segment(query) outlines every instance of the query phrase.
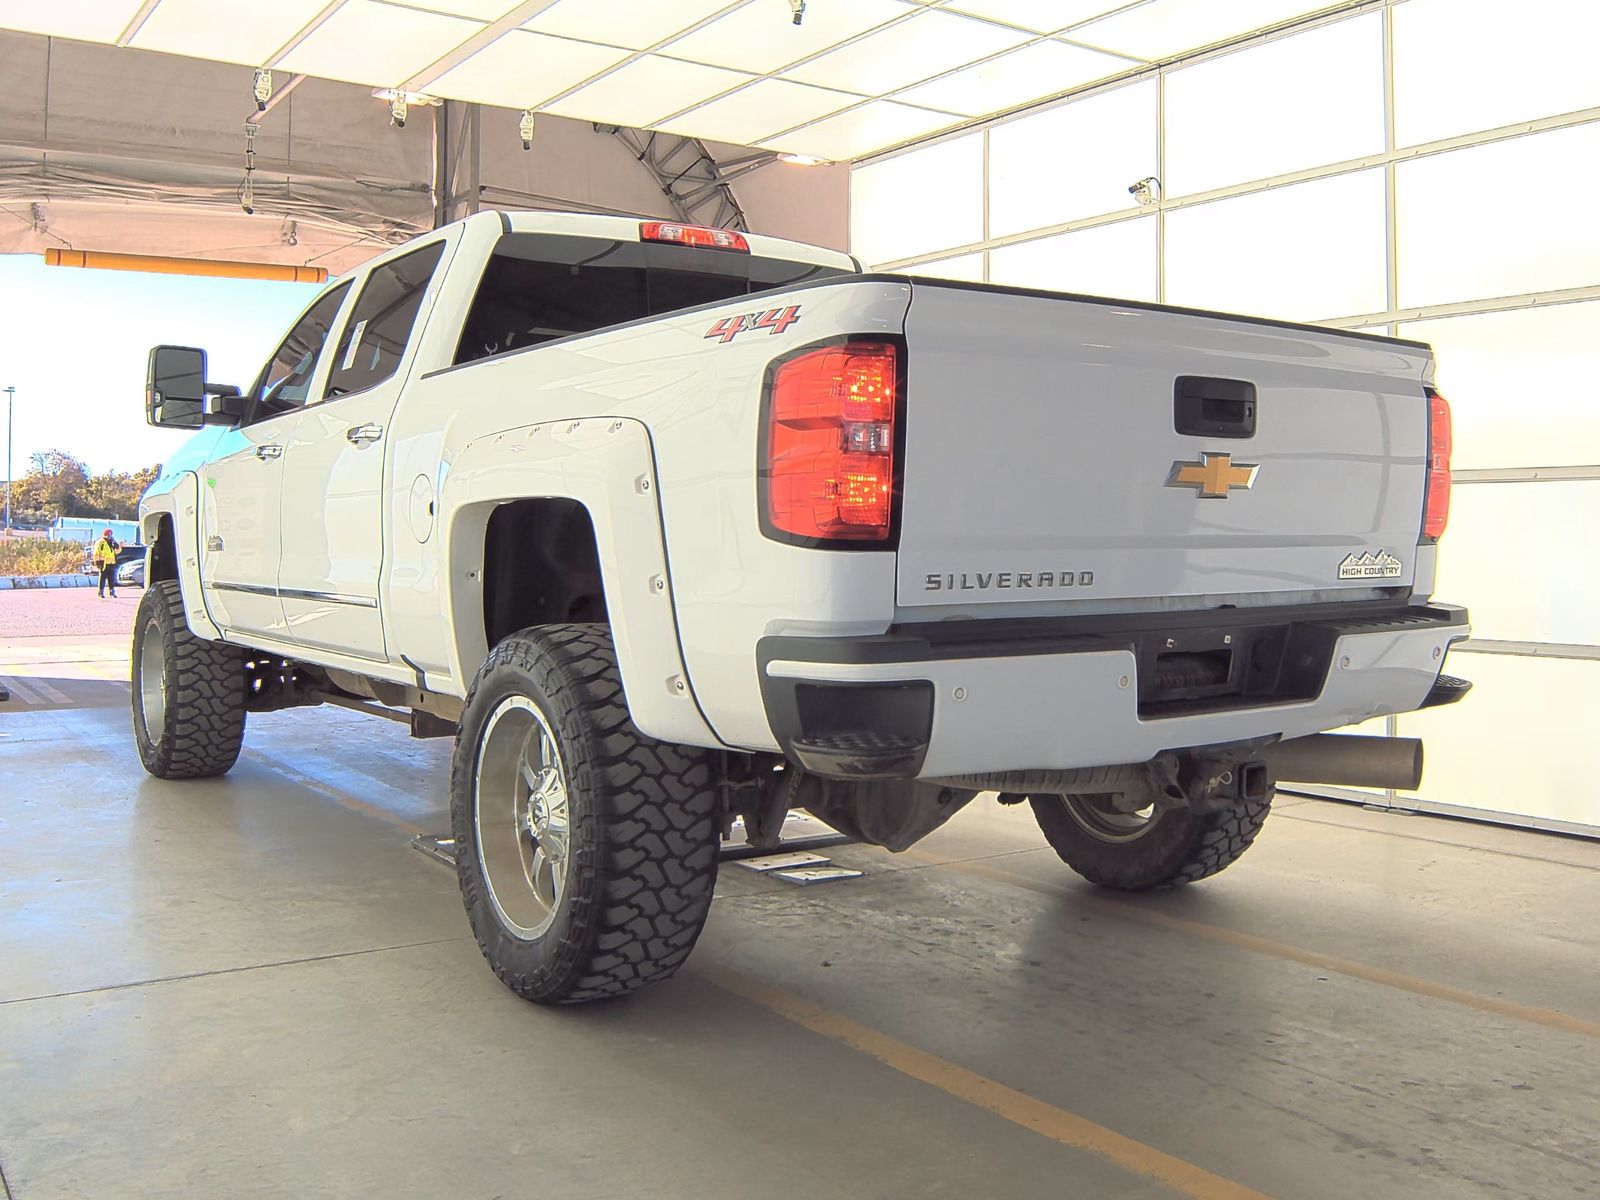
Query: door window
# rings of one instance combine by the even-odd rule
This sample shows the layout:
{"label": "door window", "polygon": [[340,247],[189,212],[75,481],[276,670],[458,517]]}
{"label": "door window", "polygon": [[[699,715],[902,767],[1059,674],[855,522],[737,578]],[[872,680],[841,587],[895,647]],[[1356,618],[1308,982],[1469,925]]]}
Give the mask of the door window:
{"label": "door window", "polygon": [[375,387],[395,374],[408,342],[425,292],[442,255],[444,241],[438,241],[372,270],[341,336],[324,396],[330,398]]}
{"label": "door window", "polygon": [[319,297],[294,325],[260,375],[252,392],[253,402],[247,413],[246,424],[296,410],[304,405],[317,361],[348,288],[348,284],[340,284]]}

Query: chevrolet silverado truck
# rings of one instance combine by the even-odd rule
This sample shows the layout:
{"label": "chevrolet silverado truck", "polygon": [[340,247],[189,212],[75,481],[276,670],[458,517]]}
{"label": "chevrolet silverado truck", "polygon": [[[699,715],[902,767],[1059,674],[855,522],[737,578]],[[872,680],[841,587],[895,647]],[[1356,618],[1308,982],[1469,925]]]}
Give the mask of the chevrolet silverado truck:
{"label": "chevrolet silverado truck", "polygon": [[147,771],[166,779],[218,776],[236,762],[248,713],[333,702],[407,720],[414,735],[454,737],[450,803],[461,893],[487,963],[515,993],[546,1004],[618,996],[672,975],[692,950],[711,901],[721,842],[738,823],[756,846],[775,845],[786,812],[801,807],[860,841],[903,850],[984,791],[1031,807],[1046,839],[1074,871],[1112,889],[1161,889],[1218,873],[1251,845],[1280,781],[1411,788],[1421,773],[1418,742],[1323,732],[1459,698],[1469,684],[1440,674],[1451,643],[1468,635],[1465,612],[1430,598],[1450,493],[1450,421],[1426,345],[1345,331],[1073,295],[864,272],[849,255],[752,234],[606,216],[485,212],[421,236],[325,287],[245,390],[210,382],[201,349],[153,349],[145,399],[152,424],[197,430],[141,501],[148,587],[137,616],[131,666],[134,737]]}

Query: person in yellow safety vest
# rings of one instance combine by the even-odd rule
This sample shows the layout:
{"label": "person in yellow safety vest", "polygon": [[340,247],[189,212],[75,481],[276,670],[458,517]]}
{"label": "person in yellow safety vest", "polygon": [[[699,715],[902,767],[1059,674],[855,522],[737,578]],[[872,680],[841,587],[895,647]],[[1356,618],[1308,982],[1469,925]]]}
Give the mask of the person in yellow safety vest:
{"label": "person in yellow safety vest", "polygon": [[93,562],[99,569],[99,597],[104,599],[109,585],[111,598],[116,598],[115,583],[115,573],[117,557],[120,546],[113,536],[111,528],[106,528],[93,550]]}

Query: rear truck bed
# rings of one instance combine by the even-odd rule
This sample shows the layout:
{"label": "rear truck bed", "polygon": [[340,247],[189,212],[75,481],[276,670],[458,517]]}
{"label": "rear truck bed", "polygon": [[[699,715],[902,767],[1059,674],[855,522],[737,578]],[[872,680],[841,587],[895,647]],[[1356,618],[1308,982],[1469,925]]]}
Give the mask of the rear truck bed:
{"label": "rear truck bed", "polygon": [[1448,502],[1448,410],[1431,392],[1432,352],[1420,343],[1116,301],[916,280],[900,341],[898,502],[885,544],[895,551],[895,621],[881,636],[767,636],[757,647],[763,699],[776,740],[797,763],[822,776],[935,779],[1144,762],[1168,750],[1293,738],[1458,698],[1464,685],[1438,679],[1450,644],[1469,635],[1465,610],[1431,603],[1435,542]]}

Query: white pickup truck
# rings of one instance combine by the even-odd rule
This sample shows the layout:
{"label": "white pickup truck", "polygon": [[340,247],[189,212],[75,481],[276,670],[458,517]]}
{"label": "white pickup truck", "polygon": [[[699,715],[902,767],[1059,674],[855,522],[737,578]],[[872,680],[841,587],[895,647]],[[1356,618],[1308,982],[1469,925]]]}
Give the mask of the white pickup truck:
{"label": "white pickup truck", "polygon": [[499,978],[529,1000],[569,1003],[625,993],[672,974],[690,952],[710,905],[721,839],[737,819],[755,844],[772,845],[788,809],[804,808],[858,839],[902,850],[984,790],[1031,806],[1047,839],[1074,870],[1124,890],[1174,886],[1220,871],[1249,847],[1280,781],[1415,787],[1420,745],[1322,731],[1460,698],[1469,685],[1439,673],[1466,613],[1431,601],[1437,542],[1448,514],[1450,426],[1427,346],[1395,339],[1112,300],[863,272],[848,255],[755,235],[601,216],[487,212],[422,236],[332,283],[309,305],[247,391],[208,382],[202,350],[152,350],[146,408],[152,424],[198,429],[142,500],[149,555],[132,657],[134,734],[146,769],[165,779],[219,775],[236,761],[248,712],[332,702],[402,715],[417,736],[455,736],[450,803],[461,887],[474,932]]}

